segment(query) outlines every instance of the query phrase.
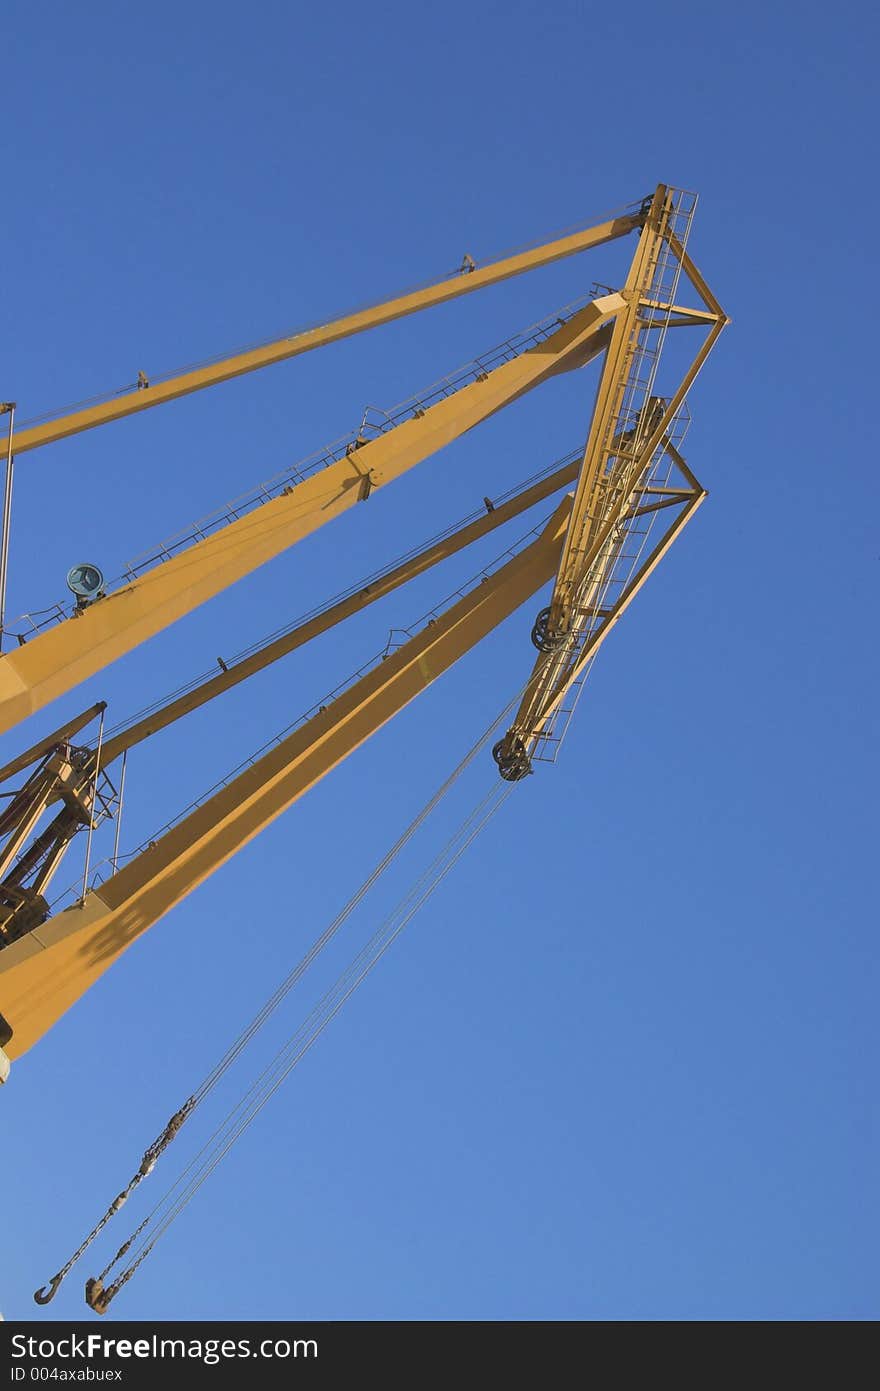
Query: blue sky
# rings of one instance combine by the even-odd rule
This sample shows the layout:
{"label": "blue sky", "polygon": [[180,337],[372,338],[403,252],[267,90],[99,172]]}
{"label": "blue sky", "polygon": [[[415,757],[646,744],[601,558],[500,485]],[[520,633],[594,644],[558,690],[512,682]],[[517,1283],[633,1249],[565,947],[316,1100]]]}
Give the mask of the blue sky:
{"label": "blue sky", "polygon": [[[711,497],[601,654],[559,763],[526,782],[120,1297],[113,1313],[125,1318],[539,1319],[876,1318],[876,1039],[877,537],[872,395],[875,182],[866,170],[878,21],[867,5],[443,5],[156,4],[10,5],[7,15],[3,389],[25,417],[277,333],[570,225],[671,182],[700,192],[692,251],[733,321],[693,394],[687,458]],[[525,609],[163,922],[16,1068],[0,1099],[8,1190],[0,1307],[7,1318],[32,1317],[31,1291],[59,1267],[172,1112],[523,679],[532,659]],[[601,281],[621,279],[628,243],[23,458],[17,469],[9,606],[12,614],[62,598],[68,566],[87,558],[116,573],[126,559],[358,423],[365,404],[390,405]],[[4,738],[4,758],[92,700],[107,698],[118,720],[576,446],[583,437],[593,384],[578,374],[553,383],[328,529]],[[132,846],[383,646],[389,625],[410,621],[495,553],[491,548],[395,598],[160,738],[130,766],[124,843]],[[420,863],[417,854],[338,945],[341,966]],[[79,1272],[50,1310],[68,1320],[83,1313]],[[295,1027],[311,998],[308,991],[275,1028]],[[475,796],[494,775],[484,761],[465,792]]]}

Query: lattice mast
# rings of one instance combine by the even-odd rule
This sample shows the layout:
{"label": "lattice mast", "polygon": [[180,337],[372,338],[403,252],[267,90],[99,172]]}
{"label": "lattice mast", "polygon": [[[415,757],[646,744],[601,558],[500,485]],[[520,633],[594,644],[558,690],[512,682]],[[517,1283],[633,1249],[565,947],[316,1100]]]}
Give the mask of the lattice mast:
{"label": "lattice mast", "polygon": [[[559,742],[554,731],[565,700],[578,685],[609,621],[617,620],[616,602],[641,582],[641,567],[648,530],[637,523],[663,506],[681,505],[671,531],[674,536],[705,495],[678,452],[687,422],[685,398],[705,355],[704,347],[669,400],[656,394],[658,370],[667,333],[672,324],[714,322],[714,314],[682,310],[676,300],[696,203],[695,195],[660,185],[647,208],[639,244],[621,294],[626,308],[616,317],[604,361],[562,557],[549,605],[538,614],[531,636],[539,654],[515,719],[493,751],[503,778],[514,781],[530,773],[534,759],[548,756],[548,745]],[[638,538],[641,544],[627,552],[627,545]]]}

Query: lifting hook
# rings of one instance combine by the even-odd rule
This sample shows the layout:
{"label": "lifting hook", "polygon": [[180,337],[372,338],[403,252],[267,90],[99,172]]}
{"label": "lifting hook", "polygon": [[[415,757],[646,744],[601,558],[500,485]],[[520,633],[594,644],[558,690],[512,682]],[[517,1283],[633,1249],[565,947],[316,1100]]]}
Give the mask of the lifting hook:
{"label": "lifting hook", "polygon": [[43,1305],[48,1304],[54,1297],[64,1278],[64,1274],[59,1271],[51,1280],[49,1286],[41,1288],[35,1292],[33,1297],[36,1303]]}

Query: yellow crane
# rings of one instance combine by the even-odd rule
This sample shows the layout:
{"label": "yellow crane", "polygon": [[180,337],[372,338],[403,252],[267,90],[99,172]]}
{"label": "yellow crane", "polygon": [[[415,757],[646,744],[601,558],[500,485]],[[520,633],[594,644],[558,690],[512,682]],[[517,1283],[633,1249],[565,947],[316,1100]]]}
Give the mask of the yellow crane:
{"label": "yellow crane", "polygon": [[[516,782],[556,745],[593,655],[706,495],[681,454],[687,393],[728,319],[689,255],[688,247],[696,197],[663,184],[623,215],[480,268],[467,256],[457,274],[297,335],[159,382],[141,378],[131,391],[15,433],[10,412],[6,523],[14,457],[631,234],[637,244],[623,285],[557,312],[433,387],[292,470],[137,563],[113,586],[88,586],[73,605],[5,630],[18,644],[0,656],[0,732],[23,720],[345,511],[355,506],[549,378],[602,359],[596,401],[584,447],[426,544],[334,602],[105,738],[103,703],[93,706],[11,760],[0,772],[0,784],[13,783],[0,823],[0,1075],[47,1032],[129,945],[507,617],[548,584],[553,587],[532,628],[536,657],[512,722],[493,750],[501,777]],[[131,748],[524,512],[554,498],[553,509],[516,548],[397,648],[378,661],[119,867],[118,834],[125,757]],[[71,906],[53,912],[46,892],[65,854],[80,832],[87,844],[81,895]],[[658,367],[669,330],[696,329],[700,343],[670,391],[661,394]],[[89,881],[91,835],[101,820],[118,821],[110,876]],[[98,737],[83,745],[78,736],[98,720]]]}

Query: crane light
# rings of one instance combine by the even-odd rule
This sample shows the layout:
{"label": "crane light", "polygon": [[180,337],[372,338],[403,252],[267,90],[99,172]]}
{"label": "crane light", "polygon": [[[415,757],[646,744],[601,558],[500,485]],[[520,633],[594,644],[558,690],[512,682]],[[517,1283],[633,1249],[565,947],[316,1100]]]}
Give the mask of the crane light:
{"label": "crane light", "polygon": [[73,566],[67,573],[67,586],[79,601],[89,601],[99,596],[104,586],[104,575],[98,567],[88,563],[83,563]]}

